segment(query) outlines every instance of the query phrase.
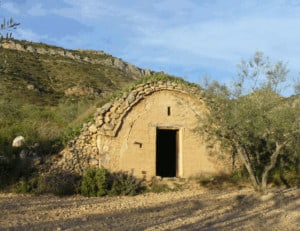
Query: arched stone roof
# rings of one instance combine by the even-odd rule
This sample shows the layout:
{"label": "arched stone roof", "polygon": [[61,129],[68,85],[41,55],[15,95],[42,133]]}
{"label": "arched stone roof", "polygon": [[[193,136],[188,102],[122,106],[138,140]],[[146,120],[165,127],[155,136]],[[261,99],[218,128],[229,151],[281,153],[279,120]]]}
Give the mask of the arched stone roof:
{"label": "arched stone roof", "polygon": [[167,80],[149,81],[148,82],[140,84],[135,87],[129,92],[123,93],[123,95],[115,100],[104,105],[100,108],[98,108],[94,118],[94,123],[90,124],[88,127],[89,132],[113,137],[116,136],[122,124],[124,119],[129,111],[137,104],[143,99],[147,96],[152,94],[156,92],[165,90],[179,92],[194,96],[195,97],[202,98],[202,92],[200,88],[196,85],[187,83],[183,81],[173,81],[171,79]]}

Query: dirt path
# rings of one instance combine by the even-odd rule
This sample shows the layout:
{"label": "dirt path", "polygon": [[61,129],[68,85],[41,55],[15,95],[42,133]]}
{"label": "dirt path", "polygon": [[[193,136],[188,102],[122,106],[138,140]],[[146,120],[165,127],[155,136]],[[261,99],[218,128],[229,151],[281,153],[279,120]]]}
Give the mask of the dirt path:
{"label": "dirt path", "polygon": [[86,198],[79,196],[61,198],[47,195],[37,196],[9,194],[0,194],[0,230],[256,230],[299,230],[300,224],[300,189],[295,189],[272,193],[267,196],[261,197],[253,193],[252,189],[232,190],[209,190],[199,189],[187,190],[157,194],[150,193],[133,197],[120,197]]}

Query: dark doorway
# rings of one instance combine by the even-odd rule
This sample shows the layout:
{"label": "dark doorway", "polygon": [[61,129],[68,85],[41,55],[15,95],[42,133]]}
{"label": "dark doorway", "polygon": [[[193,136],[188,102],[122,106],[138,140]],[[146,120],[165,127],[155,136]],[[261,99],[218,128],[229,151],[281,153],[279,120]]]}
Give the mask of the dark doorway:
{"label": "dark doorway", "polygon": [[157,129],[156,142],[156,174],[157,176],[166,177],[176,177],[177,169],[177,142],[178,130]]}

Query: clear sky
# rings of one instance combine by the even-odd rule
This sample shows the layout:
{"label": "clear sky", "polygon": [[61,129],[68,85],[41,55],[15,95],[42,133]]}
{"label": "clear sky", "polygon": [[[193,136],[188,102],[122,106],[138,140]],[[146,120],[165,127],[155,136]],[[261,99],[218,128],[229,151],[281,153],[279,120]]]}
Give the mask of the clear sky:
{"label": "clear sky", "polygon": [[21,24],[14,34],[15,38],[36,42],[41,42],[70,49],[87,49],[102,50],[137,66],[167,73],[184,78],[193,82],[198,82],[204,76],[209,76],[222,82],[226,82],[236,75],[237,70],[236,66],[242,58],[247,59],[253,56],[256,51],[262,51],[274,61],[282,60],[286,62],[292,76],[300,71],[299,59],[300,53],[300,0],[1,0],[0,17],[12,17]]}

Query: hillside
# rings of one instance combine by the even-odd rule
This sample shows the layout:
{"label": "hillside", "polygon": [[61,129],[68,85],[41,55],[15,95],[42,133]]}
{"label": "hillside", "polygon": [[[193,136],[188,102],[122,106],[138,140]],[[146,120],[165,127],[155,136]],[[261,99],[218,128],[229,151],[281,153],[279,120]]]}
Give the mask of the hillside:
{"label": "hillside", "polygon": [[14,98],[22,93],[22,101],[29,103],[40,103],[53,105],[63,98],[75,96],[104,97],[117,90],[122,88],[134,80],[154,73],[149,70],[143,70],[101,51],[65,50],[61,48],[47,45],[15,40],[6,41],[4,40],[0,45],[1,98]]}
{"label": "hillside", "polygon": [[11,144],[14,137],[21,135],[25,137],[28,146],[39,145],[39,153],[44,154],[55,151],[72,136],[77,134],[82,123],[93,113],[95,108],[100,105],[116,92],[140,78],[153,75],[153,71],[141,69],[101,51],[85,50],[66,50],[62,48],[39,43],[14,40],[2,40],[0,44],[0,144],[0,155],[12,153]]}

